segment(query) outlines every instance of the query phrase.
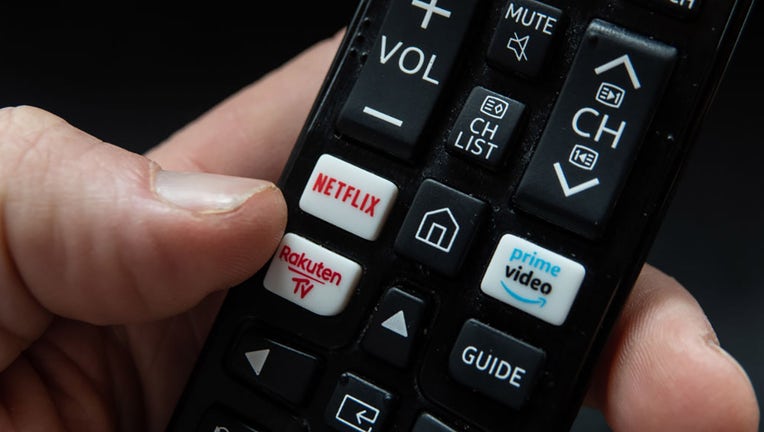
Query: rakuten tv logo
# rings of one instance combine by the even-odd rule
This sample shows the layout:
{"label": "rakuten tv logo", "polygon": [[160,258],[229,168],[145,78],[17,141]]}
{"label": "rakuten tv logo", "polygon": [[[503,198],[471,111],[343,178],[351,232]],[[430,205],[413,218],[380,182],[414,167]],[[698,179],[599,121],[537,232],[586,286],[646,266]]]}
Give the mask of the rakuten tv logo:
{"label": "rakuten tv logo", "polygon": [[293,275],[291,280],[295,283],[293,293],[299,295],[302,300],[315,288],[316,284],[321,285],[332,284],[339,287],[342,280],[342,274],[328,267],[323,261],[316,261],[310,258],[303,252],[294,252],[288,245],[284,245],[278,255],[278,259],[286,263],[288,269]]}

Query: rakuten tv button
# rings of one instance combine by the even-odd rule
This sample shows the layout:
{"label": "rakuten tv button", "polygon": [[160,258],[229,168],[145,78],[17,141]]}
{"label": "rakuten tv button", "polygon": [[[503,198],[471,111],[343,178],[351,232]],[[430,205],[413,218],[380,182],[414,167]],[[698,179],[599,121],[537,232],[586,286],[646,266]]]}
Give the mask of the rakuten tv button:
{"label": "rakuten tv button", "polygon": [[487,60],[493,65],[503,70],[516,72],[531,77],[537,76],[541,69],[550,47],[557,32],[562,15],[562,11],[549,5],[532,0],[510,0],[507,5],[497,27],[488,51]]}
{"label": "rakuten tv button", "polygon": [[435,181],[429,179],[424,181],[417,193],[395,241],[394,248],[395,252],[418,261],[448,276],[453,276],[458,272],[474,233],[483,217],[487,207],[486,203]]}
{"label": "rakuten tv button", "polygon": [[333,316],[344,310],[361,276],[362,268],[356,263],[295,234],[288,233],[283,238],[265,276],[263,284],[266,289],[310,311],[323,316]]}
{"label": "rakuten tv button", "polygon": [[230,368],[239,378],[256,386],[261,386],[291,402],[298,403],[304,399],[318,369],[318,359],[311,355],[301,352],[290,347],[265,338],[253,331],[245,332],[237,342],[229,361]]}
{"label": "rakuten tv button", "polygon": [[565,320],[578,292],[586,272],[582,265],[518,237],[507,234],[502,237],[481,283],[481,290],[490,296],[515,307],[554,325],[561,325]]}
{"label": "rakuten tv button", "polygon": [[525,108],[523,104],[482,87],[475,87],[471,93],[452,129],[447,142],[447,150],[486,166],[494,168],[500,165],[506,153],[515,130]]}
{"label": "rakuten tv button", "polygon": [[367,240],[376,240],[397,196],[398,190],[394,184],[385,179],[325,153],[320,157],[303,192],[300,201],[300,208],[304,211]]}
{"label": "rakuten tv button", "polygon": [[450,354],[449,363],[449,373],[456,381],[515,409],[520,409],[524,404],[534,384],[535,378],[545,355],[542,351],[473,319],[465,323]]}

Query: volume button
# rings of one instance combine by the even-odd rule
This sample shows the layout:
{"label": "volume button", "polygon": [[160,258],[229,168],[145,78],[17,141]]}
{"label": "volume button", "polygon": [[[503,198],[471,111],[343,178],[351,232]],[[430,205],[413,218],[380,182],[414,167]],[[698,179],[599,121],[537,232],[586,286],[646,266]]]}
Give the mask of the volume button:
{"label": "volume button", "polygon": [[412,157],[417,143],[451,72],[474,12],[478,0],[394,0],[383,23],[380,33],[366,63],[341,112],[338,121],[338,129],[344,134],[398,157],[406,159]]}

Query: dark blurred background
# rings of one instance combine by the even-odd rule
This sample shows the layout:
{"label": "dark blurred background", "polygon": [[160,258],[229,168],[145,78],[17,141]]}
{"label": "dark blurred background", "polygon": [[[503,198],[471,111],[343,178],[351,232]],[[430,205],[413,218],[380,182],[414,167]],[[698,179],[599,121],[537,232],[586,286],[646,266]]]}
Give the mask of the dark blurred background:
{"label": "dark blurred background", "polygon": [[[64,117],[74,125],[102,139],[141,153],[227,96],[271,70],[317,40],[329,36],[350,20],[356,0],[252,3],[248,6],[222,1],[199,5],[162,2],[160,6],[131,2],[0,2],[0,106],[26,104],[38,106]],[[648,261],[676,277],[693,292],[715,326],[723,346],[739,360],[750,375],[760,399],[764,394],[764,291],[759,276],[764,268],[764,148],[760,133],[763,66],[761,57],[763,40],[764,16],[759,10],[753,16],[702,131],[670,211]],[[574,431],[608,431],[598,413],[584,409]]]}

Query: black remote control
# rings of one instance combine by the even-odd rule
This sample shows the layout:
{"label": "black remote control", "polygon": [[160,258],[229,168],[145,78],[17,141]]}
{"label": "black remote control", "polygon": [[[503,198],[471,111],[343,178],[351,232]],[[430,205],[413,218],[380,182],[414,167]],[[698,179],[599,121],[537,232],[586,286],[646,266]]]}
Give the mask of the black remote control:
{"label": "black remote control", "polygon": [[362,0],[315,106],[280,181],[290,210],[287,232],[269,264],[247,282],[229,292],[168,430],[206,432],[335,430],[341,432],[555,431],[568,429],[577,415],[597,358],[643,264],[671,196],[678,174],[750,11],[753,0],[462,0]]}

